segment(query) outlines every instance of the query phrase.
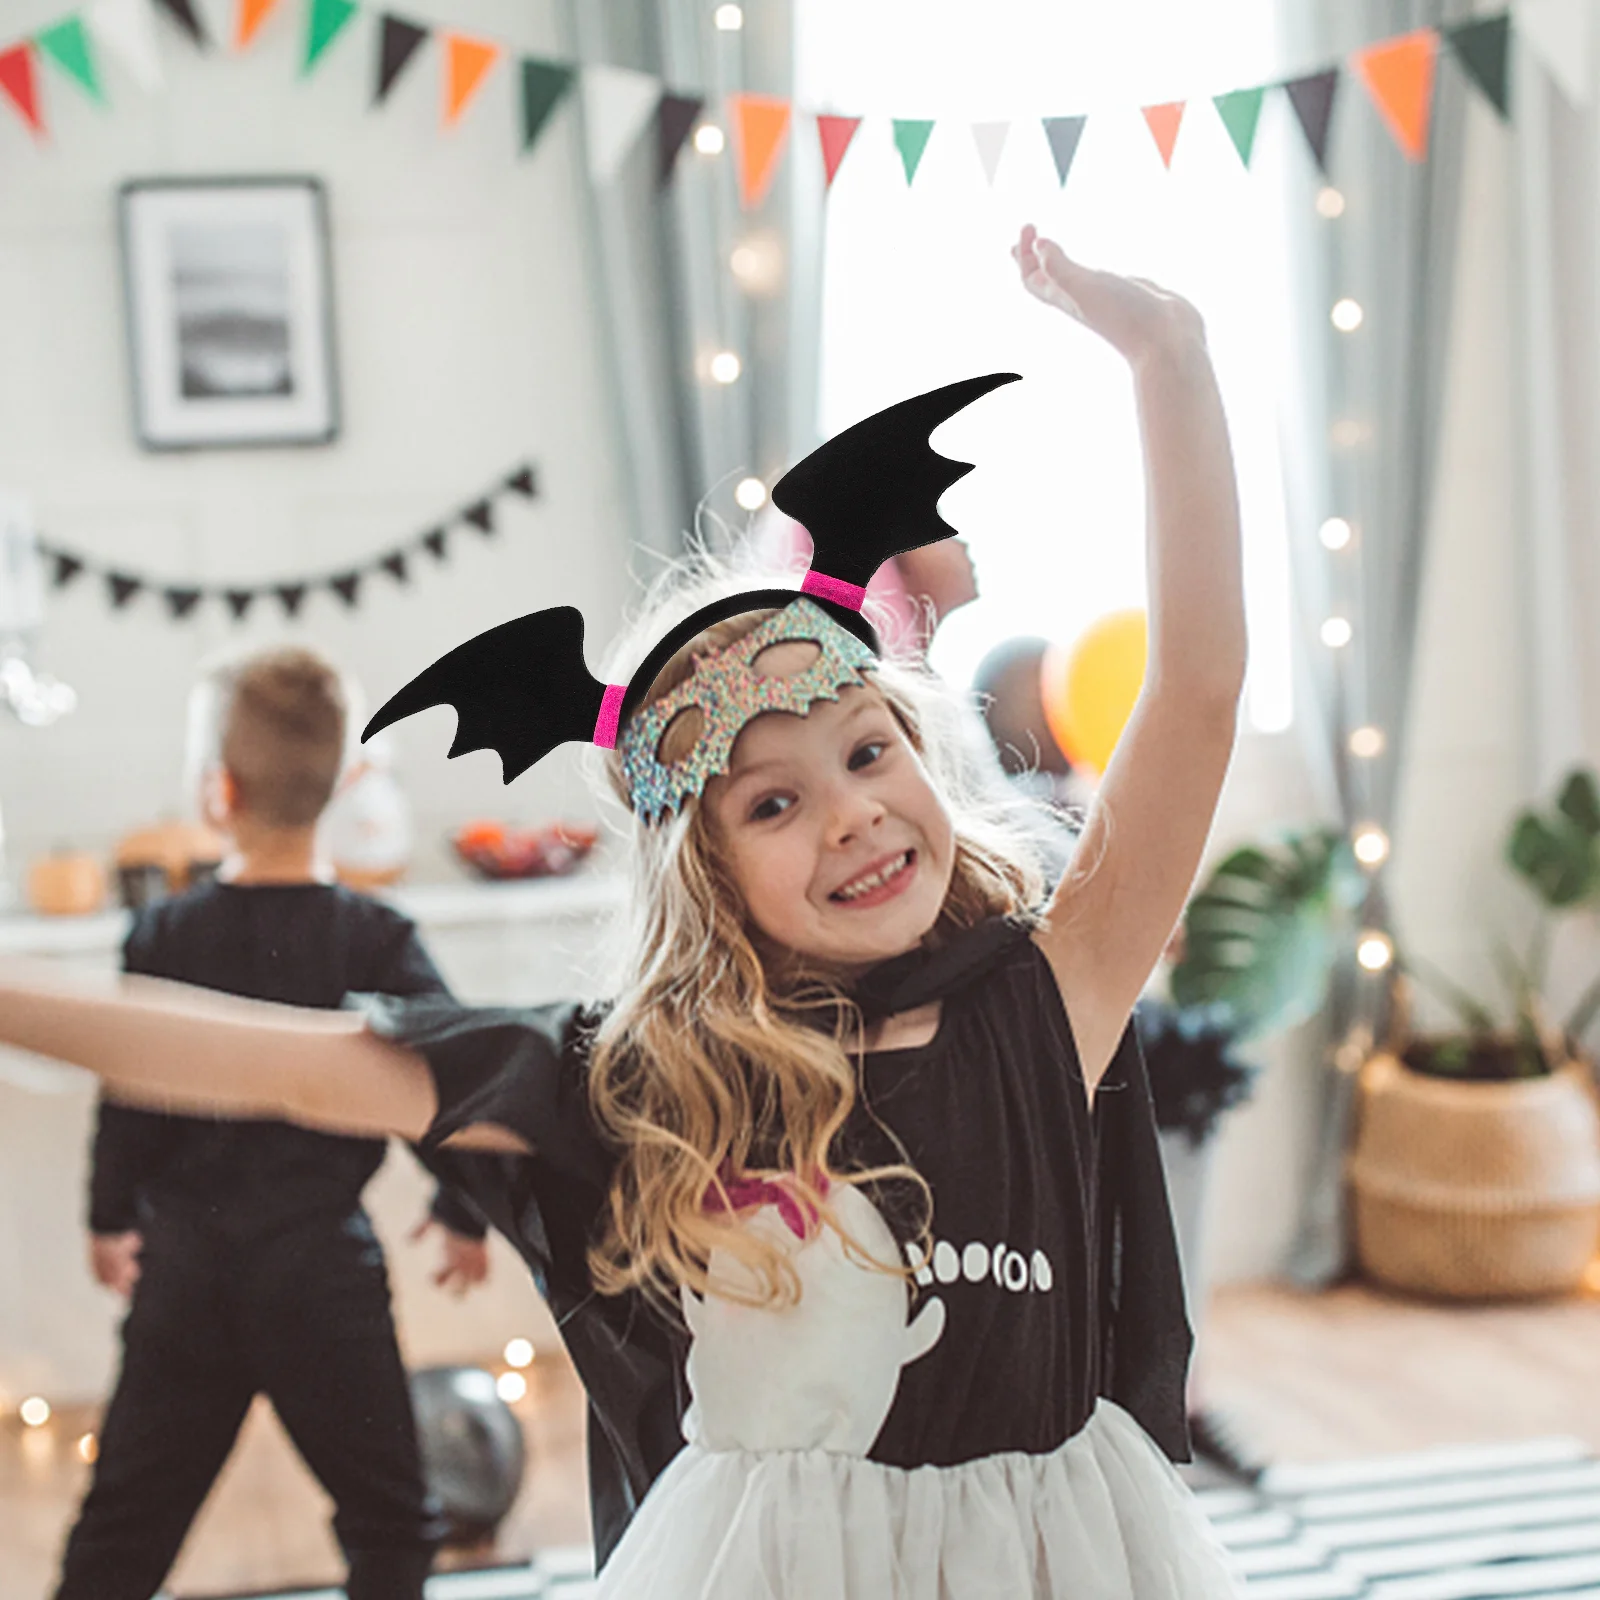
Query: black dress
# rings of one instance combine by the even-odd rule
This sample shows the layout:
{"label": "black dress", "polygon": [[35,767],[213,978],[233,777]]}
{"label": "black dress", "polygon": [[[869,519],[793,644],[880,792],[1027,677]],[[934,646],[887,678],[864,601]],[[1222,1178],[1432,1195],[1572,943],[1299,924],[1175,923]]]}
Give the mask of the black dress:
{"label": "black dress", "polygon": [[[903,957],[871,974],[858,997],[869,1017],[942,1000],[938,1032],[925,1046],[865,1056],[860,1094],[839,1153],[859,1166],[908,1159],[932,1190],[932,1249],[923,1259],[910,1248],[918,1212],[891,1184],[873,1192],[874,1203],[916,1267],[916,1303],[942,1301],[942,1331],[930,1349],[906,1364],[867,1459],[896,1467],[950,1466],[1003,1452],[1049,1453],[1079,1431],[1102,1395],[1119,1403],[1173,1460],[1189,1458],[1183,1391],[1191,1341],[1144,1066],[1130,1028],[1090,1103],[1054,975],[1023,923],[996,918],[960,936],[936,955]],[[546,1296],[589,1396],[591,1494],[597,1551],[604,1562],[650,1485],[682,1448],[689,1332],[635,1296],[603,1297],[589,1283],[585,1259],[615,1159],[592,1125],[586,1094],[587,1039],[600,1013],[574,1004],[499,1011],[425,999],[362,1001],[371,1027],[424,1056],[437,1084],[439,1111],[421,1150],[443,1178],[461,1186],[526,1259]],[[501,1125],[529,1144],[533,1155],[486,1154],[447,1148],[450,1135],[480,1122]]]}

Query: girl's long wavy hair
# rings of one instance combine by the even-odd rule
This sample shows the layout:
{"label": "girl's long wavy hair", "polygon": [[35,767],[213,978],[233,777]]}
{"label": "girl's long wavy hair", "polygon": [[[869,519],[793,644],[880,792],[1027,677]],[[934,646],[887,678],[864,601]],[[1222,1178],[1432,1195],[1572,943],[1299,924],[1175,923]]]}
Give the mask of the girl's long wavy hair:
{"label": "girl's long wavy hair", "polygon": [[[784,1306],[798,1299],[799,1284],[787,1253],[734,1222],[726,1182],[752,1175],[782,1184],[819,1225],[833,1227],[854,1257],[883,1271],[905,1272],[901,1263],[876,1261],[838,1224],[827,1201],[829,1187],[903,1178],[919,1189],[927,1232],[927,1187],[908,1164],[840,1171],[835,1144],[855,1104],[863,1020],[836,981],[802,962],[765,951],[724,861],[709,808],[692,799],[672,818],[651,826],[627,815],[632,881],[613,992],[619,996],[594,1037],[588,1088],[597,1123],[621,1151],[601,1234],[589,1251],[594,1282],[606,1294],[636,1289],[674,1305],[680,1285],[706,1294],[712,1249],[732,1254],[748,1272],[748,1291],[719,1280],[716,1293],[756,1306]],[[1033,915],[1044,887],[1033,848],[1003,800],[981,794],[976,762],[964,754],[959,710],[949,692],[920,665],[885,660],[867,679],[884,697],[952,815],[955,838],[952,880],[929,945],[994,914]],[[619,646],[608,679],[617,683],[675,623],[718,598],[756,585],[703,552],[681,567]],[[662,669],[642,705],[670,691],[691,673],[694,654],[727,647],[773,613],[762,610],[723,620],[688,643]],[[610,795],[627,806],[620,759],[611,751],[601,759]]]}

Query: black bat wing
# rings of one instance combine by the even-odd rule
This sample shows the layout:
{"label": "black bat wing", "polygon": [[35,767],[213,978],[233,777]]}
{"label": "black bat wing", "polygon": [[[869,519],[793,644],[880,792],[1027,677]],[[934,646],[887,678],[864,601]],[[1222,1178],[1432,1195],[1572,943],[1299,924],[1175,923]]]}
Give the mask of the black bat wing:
{"label": "black bat wing", "polygon": [[398,721],[434,706],[451,705],[459,718],[449,757],[481,749],[493,750],[501,757],[504,783],[510,783],[562,742],[591,740],[606,687],[591,676],[583,659],[583,617],[575,607],[561,606],[530,614],[485,631],[441,657],[392,696],[373,716],[362,733],[363,741]]}
{"label": "black bat wing", "polygon": [[851,426],[819,447],[782,477],[771,492],[774,504],[805,527],[814,541],[813,570],[864,587],[884,560],[956,533],[937,511],[939,497],[973,467],[938,454],[929,443],[930,434],[950,417],[993,389],[1019,379],[1018,373],[996,373],[963,380],[895,404]]}

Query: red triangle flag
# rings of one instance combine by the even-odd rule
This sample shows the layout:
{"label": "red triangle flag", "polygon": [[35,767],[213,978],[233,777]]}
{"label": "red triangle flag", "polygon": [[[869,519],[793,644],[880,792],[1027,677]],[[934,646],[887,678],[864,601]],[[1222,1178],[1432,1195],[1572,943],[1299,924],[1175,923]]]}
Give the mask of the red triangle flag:
{"label": "red triangle flag", "polygon": [[1176,141],[1187,103],[1179,101],[1142,108],[1144,118],[1155,140],[1165,166],[1170,170]]}
{"label": "red triangle flag", "polygon": [[861,122],[860,117],[819,114],[816,119],[825,169],[825,186],[830,188],[846,152]]}
{"label": "red triangle flag", "polygon": [[1352,67],[1359,76],[1395,140],[1412,161],[1422,161],[1427,151],[1439,35],[1433,28],[1424,28],[1357,51],[1350,57]]}
{"label": "red triangle flag", "polygon": [[31,45],[26,39],[0,54],[0,90],[13,104],[35,134],[43,135],[44,129],[39,103]]}

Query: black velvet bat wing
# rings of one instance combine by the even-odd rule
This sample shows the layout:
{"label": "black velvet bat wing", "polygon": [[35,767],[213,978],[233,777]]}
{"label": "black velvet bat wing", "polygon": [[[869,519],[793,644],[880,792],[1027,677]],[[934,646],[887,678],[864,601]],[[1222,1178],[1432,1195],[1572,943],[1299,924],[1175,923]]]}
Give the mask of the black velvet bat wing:
{"label": "black velvet bat wing", "polygon": [[928,442],[933,430],[975,400],[1021,375],[996,373],[963,380],[898,403],[862,420],[824,443],[781,478],[771,492],[774,504],[805,527],[814,542],[813,571],[865,588],[884,560],[956,533],[936,509],[941,495],[973,467],[938,454]]}
{"label": "black velvet bat wing", "polygon": [[563,742],[591,740],[606,688],[587,670],[582,649],[584,622],[575,607],[561,606],[530,614],[483,632],[440,658],[393,695],[373,716],[362,733],[363,742],[384,728],[425,709],[447,704],[457,711],[457,732],[448,756],[489,748],[501,757],[504,782],[508,784]]}

